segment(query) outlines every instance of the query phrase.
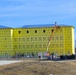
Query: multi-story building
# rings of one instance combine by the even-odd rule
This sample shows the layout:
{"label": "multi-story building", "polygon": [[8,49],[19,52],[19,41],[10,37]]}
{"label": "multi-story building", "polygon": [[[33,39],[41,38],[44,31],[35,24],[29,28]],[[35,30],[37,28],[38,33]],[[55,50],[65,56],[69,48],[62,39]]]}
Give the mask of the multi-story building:
{"label": "multi-story building", "polygon": [[0,26],[0,57],[4,57],[8,56],[6,55],[11,56],[13,51],[11,50],[13,50],[12,47],[12,41],[11,32],[11,28],[6,27],[2,26]]}
{"label": "multi-story building", "polygon": [[[46,52],[46,51],[50,37],[51,33],[52,35],[52,30],[54,27],[54,25],[40,25],[36,26],[38,25],[32,26],[33,25],[29,26],[24,26],[21,28],[0,28],[0,56],[4,57],[8,55],[9,56],[13,56],[17,54],[20,55],[37,55],[39,51],[40,52]],[[52,39],[50,45],[48,49],[48,52],[50,52],[50,54],[53,53],[60,55],[62,55],[75,54],[74,41],[74,27],[72,26],[63,26],[65,25],[61,26],[59,24],[59,28],[54,30],[54,34],[53,32]]]}

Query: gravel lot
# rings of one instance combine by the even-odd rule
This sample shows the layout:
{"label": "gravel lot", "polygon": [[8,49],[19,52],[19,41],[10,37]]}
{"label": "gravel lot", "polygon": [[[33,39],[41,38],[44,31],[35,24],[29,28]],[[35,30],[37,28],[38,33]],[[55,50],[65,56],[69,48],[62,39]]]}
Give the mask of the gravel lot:
{"label": "gravel lot", "polygon": [[76,75],[76,61],[62,61],[64,62],[60,61],[62,62],[54,61],[42,61],[38,62],[40,61],[33,59],[35,60],[31,59],[33,60],[27,60],[29,59],[25,60],[22,60],[22,62],[16,62],[12,64],[4,65],[0,66],[0,75]]}

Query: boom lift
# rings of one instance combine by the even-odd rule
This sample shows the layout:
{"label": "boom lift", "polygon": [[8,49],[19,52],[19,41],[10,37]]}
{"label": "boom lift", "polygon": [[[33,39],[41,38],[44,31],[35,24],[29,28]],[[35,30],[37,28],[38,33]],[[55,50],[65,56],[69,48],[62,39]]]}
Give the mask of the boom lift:
{"label": "boom lift", "polygon": [[[55,30],[57,30],[61,27],[57,26],[57,23],[55,21],[55,25],[53,29],[51,30],[52,32],[50,36],[49,40],[46,51],[44,55],[44,56],[49,57],[50,55],[48,49],[52,40],[53,35]],[[41,60],[42,58],[42,53],[41,52],[37,54],[39,55],[37,56],[40,56]]]}
{"label": "boom lift", "polygon": [[55,21],[55,25],[53,29],[51,30],[52,32],[50,36],[49,40],[46,51],[47,53],[46,57],[47,56],[51,55],[48,53],[48,49],[52,40],[53,35],[55,30],[57,30],[61,27],[57,26],[57,23]]}

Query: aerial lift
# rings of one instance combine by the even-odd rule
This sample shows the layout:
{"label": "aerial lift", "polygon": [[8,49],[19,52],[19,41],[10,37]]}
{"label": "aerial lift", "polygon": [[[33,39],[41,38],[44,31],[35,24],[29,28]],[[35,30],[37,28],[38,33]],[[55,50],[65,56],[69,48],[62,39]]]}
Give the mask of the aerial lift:
{"label": "aerial lift", "polygon": [[55,26],[54,27],[51,31],[52,32],[50,36],[49,40],[46,51],[46,56],[49,57],[50,55],[49,51],[48,50],[49,47],[52,40],[53,35],[55,30],[57,30],[61,27],[57,26],[57,22],[55,22]]}
{"label": "aerial lift", "polygon": [[[45,56],[48,57],[50,56],[50,54],[48,50],[49,47],[52,40],[53,35],[55,30],[57,30],[61,27],[57,26],[57,22],[55,22],[55,26],[54,27],[51,31],[52,32],[50,36],[49,40],[46,51],[45,54],[46,52]],[[38,56],[39,56],[39,60],[42,56],[42,53],[40,52]]]}
{"label": "aerial lift", "polygon": [[[50,55],[49,51],[48,51],[50,44],[52,40],[53,35],[55,30],[57,30],[61,27],[57,26],[57,22],[55,22],[55,25],[51,31],[52,32],[50,36],[49,41],[47,45],[47,48],[45,54],[46,57],[49,57]],[[41,58],[42,60],[42,53],[41,52],[38,54],[40,60]]]}

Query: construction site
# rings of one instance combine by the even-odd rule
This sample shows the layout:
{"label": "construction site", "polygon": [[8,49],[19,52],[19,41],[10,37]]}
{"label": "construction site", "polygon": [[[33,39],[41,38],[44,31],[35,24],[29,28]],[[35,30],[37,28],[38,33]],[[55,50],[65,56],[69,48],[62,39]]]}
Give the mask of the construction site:
{"label": "construction site", "polygon": [[2,27],[0,29],[0,61],[0,75],[75,75],[76,73],[76,58],[75,53],[74,36],[74,27],[69,25],[58,25],[55,21],[55,24],[43,25],[30,25],[24,26],[20,28],[16,28]]}
{"label": "construction site", "polygon": [[[40,62],[36,59],[27,59],[20,61],[18,59],[18,62],[16,62],[4,65],[0,65],[0,75],[75,75],[76,73],[76,60],[72,60],[58,61],[40,61]],[[8,61],[9,63],[9,60]]]}
{"label": "construction site", "polygon": [[55,24],[50,24],[46,25],[48,24],[42,25],[27,25],[20,28],[12,28],[6,27],[0,28],[0,58],[23,58],[21,57],[25,58],[30,57],[30,58],[35,57],[35,58],[40,56],[41,57],[45,57],[51,55],[59,56],[70,55],[75,55],[74,37],[74,27],[69,25],[58,25],[55,21]]}

